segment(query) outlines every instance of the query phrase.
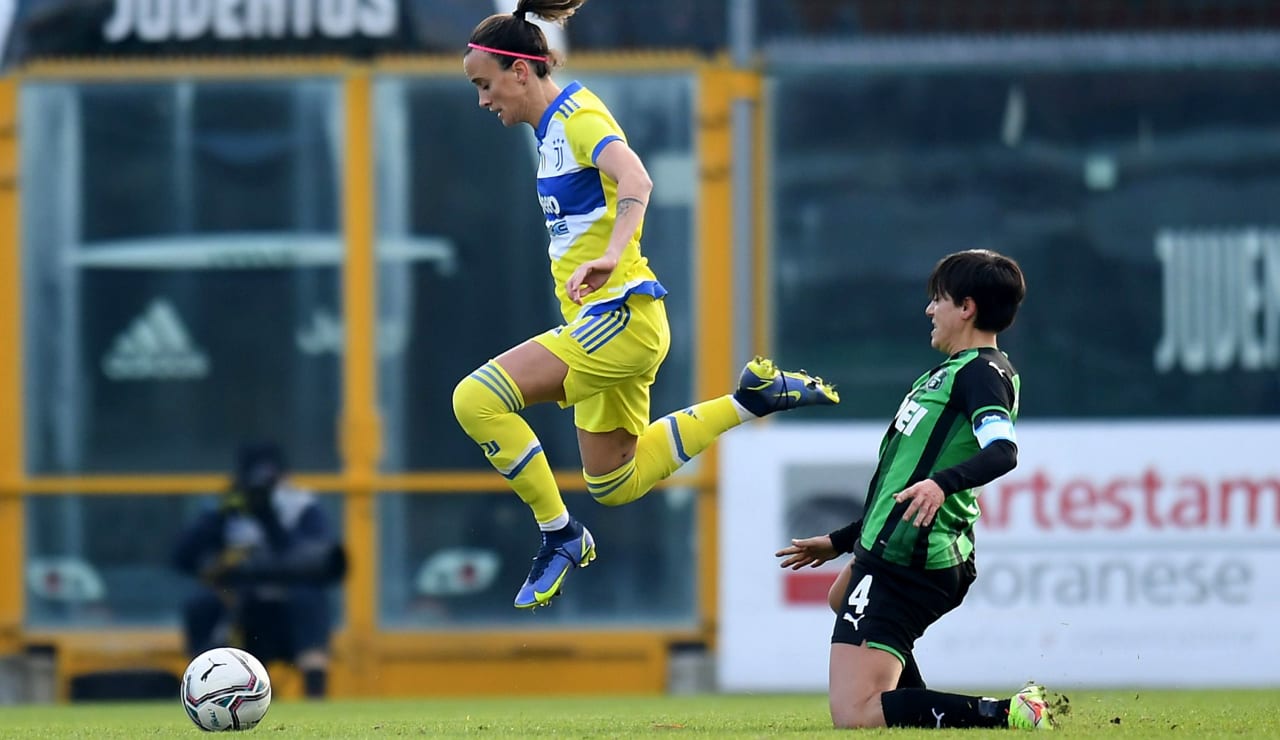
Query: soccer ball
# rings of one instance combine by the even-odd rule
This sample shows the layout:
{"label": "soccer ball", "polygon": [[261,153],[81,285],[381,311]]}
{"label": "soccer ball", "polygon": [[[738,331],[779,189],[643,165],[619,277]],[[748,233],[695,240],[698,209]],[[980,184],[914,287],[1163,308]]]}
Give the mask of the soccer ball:
{"label": "soccer ball", "polygon": [[181,700],[187,714],[197,726],[206,731],[245,730],[255,727],[265,715],[270,705],[272,695],[270,678],[263,664],[248,652],[232,647],[220,647],[206,651],[192,660],[185,672],[181,686]]}

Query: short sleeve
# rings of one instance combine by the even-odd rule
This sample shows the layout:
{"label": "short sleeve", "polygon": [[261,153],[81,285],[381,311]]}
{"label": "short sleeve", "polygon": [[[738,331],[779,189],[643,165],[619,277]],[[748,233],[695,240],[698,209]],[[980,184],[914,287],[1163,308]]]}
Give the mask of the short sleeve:
{"label": "short sleeve", "polygon": [[1007,369],[979,357],[962,368],[957,374],[951,395],[970,422],[980,446],[984,448],[996,440],[1003,439],[1016,443],[1013,427],[1014,385]]}
{"label": "short sleeve", "polygon": [[600,153],[608,143],[624,139],[615,122],[603,112],[589,109],[580,109],[572,114],[565,123],[566,139],[578,165],[594,167]]}

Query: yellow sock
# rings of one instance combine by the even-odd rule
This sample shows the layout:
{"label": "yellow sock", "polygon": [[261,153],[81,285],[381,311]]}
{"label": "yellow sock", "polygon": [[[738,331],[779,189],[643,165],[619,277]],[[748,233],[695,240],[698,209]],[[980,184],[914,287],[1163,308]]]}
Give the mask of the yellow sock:
{"label": "yellow sock", "polygon": [[495,362],[491,361],[460,381],[454,391],[453,402],[455,415],[463,429],[483,450],[493,467],[508,480],[510,486],[533,511],[535,519],[540,523],[550,522],[567,512],[550,467],[537,436],[517,412],[525,408],[522,395],[510,376]]}
{"label": "yellow sock", "polygon": [[642,497],[659,481],[668,477],[682,465],[704,450],[720,435],[741,423],[743,419],[731,396],[726,395],[665,416],[649,425],[638,441],[635,457],[612,472],[599,476],[584,474],[588,492],[600,503],[610,506],[622,505]]}

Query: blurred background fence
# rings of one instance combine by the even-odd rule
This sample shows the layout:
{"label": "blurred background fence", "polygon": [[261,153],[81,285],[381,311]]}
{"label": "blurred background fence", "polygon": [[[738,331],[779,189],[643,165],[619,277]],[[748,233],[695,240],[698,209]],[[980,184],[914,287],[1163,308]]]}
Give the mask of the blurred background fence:
{"label": "blurred background fence", "polygon": [[[910,381],[930,364],[923,278],[943,253],[986,246],[1015,256],[1027,272],[1031,296],[1004,345],[1023,374],[1024,465],[988,503],[990,593],[976,596],[973,621],[922,643],[922,654],[972,663],[956,646],[983,647],[981,624],[1035,625],[1012,658],[1037,660],[1038,680],[1280,684],[1275,667],[1184,678],[1185,638],[1206,614],[1228,625],[1222,664],[1278,647],[1260,617],[1276,606],[1280,479],[1270,452],[1280,435],[1280,227],[1269,208],[1279,197],[1280,8],[1264,1],[593,0],[556,40],[572,52],[560,81],[578,78],[604,98],[655,177],[644,248],[669,289],[675,343],[653,398],[657,413],[727,389],[741,360],[758,351],[822,372],[845,390],[841,408],[735,433],[656,494],[622,511],[591,510],[582,492],[571,423],[553,408],[529,412],[570,500],[603,542],[603,557],[553,609],[519,614],[507,605],[535,543],[525,510],[455,425],[447,396],[457,379],[501,349],[554,324],[529,136],[486,123],[460,70],[460,51],[474,23],[503,4],[465,0],[321,1],[20,0],[7,7],[6,77],[0,89],[1,338],[11,350],[0,362],[0,654],[56,656],[55,695],[69,698],[72,678],[122,666],[182,668],[176,625],[182,582],[166,564],[174,530],[223,485],[231,449],[245,436],[280,439],[306,484],[322,492],[352,551],[353,570],[342,592],[333,686],[335,695],[822,688],[829,616],[819,601],[832,572],[801,582],[777,573],[768,556],[784,539],[839,527],[856,513],[879,428]],[[1106,630],[1106,619],[1163,626],[1133,634]],[[1044,551],[1062,554],[1037,572],[1014,565]]]}

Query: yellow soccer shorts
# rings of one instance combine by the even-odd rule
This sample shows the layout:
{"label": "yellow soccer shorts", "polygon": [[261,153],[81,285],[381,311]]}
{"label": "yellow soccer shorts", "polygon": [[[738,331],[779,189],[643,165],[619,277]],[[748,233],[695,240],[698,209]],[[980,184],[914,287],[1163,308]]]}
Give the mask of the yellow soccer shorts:
{"label": "yellow soccer shorts", "polygon": [[534,337],[534,341],[546,348],[567,364],[568,372],[564,383],[565,397],[561,407],[575,407],[575,427],[588,432],[608,432],[621,428],[639,437],[650,423],[650,388],[670,347],[670,330],[663,302],[644,295],[633,295],[621,306],[607,313],[581,318]]}

